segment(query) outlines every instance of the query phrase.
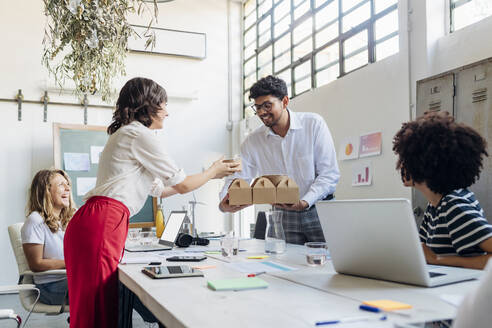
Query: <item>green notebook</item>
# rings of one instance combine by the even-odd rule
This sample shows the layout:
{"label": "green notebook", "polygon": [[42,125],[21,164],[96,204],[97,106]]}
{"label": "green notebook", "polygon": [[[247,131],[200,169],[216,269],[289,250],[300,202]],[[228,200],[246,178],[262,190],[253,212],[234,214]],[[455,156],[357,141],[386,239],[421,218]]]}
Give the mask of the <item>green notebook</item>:
{"label": "green notebook", "polygon": [[217,291],[236,290],[258,289],[263,288],[267,288],[269,283],[257,277],[244,277],[246,278],[222,279],[216,280],[212,280],[208,281],[208,286],[212,289]]}

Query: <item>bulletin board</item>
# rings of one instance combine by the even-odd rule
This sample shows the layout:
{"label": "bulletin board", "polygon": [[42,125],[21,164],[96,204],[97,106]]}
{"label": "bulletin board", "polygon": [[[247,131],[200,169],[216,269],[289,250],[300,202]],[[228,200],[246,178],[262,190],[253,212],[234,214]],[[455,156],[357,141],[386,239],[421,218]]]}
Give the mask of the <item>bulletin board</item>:
{"label": "bulletin board", "polygon": [[[98,126],[67,124],[53,123],[53,138],[54,164],[57,169],[62,169],[69,175],[72,182],[72,195],[77,208],[83,205],[83,195],[93,187],[97,174],[99,153],[106,143],[109,137],[104,126]],[[156,198],[149,196],[143,208],[136,214],[130,218],[130,227],[150,227],[155,226],[155,216],[157,205]]]}

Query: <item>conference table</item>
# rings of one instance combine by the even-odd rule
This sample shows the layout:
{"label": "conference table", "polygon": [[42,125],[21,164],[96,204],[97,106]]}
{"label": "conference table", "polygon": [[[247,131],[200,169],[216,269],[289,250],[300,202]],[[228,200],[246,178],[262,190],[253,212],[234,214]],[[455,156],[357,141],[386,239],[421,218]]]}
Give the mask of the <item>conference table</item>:
{"label": "conference table", "polygon": [[[120,321],[120,327],[131,327],[131,296],[136,295],[161,323],[170,328],[179,327],[315,327],[315,322],[363,318],[369,320],[329,326],[340,327],[394,327],[398,324],[449,319],[455,317],[457,300],[477,286],[479,281],[469,281],[432,288],[427,288],[391,282],[345,275],[336,273],[330,260],[322,267],[307,266],[304,246],[287,244],[285,254],[271,255],[266,259],[248,259],[249,256],[264,254],[264,240],[250,239],[240,241],[240,248],[244,250],[232,257],[224,257],[220,254],[207,255],[207,260],[199,262],[167,262],[160,256],[164,265],[187,264],[193,266],[207,266],[211,268],[201,270],[205,277],[162,279],[152,279],[141,272],[144,264],[119,264],[119,279],[123,286],[127,300],[122,309],[126,315],[126,320]],[[252,261],[268,261],[295,269],[291,271],[268,272],[259,276],[269,284],[269,288],[237,291],[214,291],[207,286],[207,280],[247,277],[246,273],[239,271],[230,264],[243,264]],[[363,301],[385,299],[411,304],[412,309],[386,313],[387,320],[378,320],[383,314],[361,311],[358,307]],[[144,261],[155,254],[126,252],[125,257],[137,262],[140,257]],[[212,241],[208,248],[212,250],[218,249],[218,241]]]}

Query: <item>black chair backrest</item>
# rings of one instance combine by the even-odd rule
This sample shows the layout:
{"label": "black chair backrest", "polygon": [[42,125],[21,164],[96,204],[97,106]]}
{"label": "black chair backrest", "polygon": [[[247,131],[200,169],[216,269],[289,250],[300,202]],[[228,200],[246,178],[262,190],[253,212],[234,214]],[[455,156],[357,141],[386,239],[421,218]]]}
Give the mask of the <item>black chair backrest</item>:
{"label": "black chair backrest", "polygon": [[261,212],[258,212],[257,218],[255,226],[254,236],[252,236],[256,239],[260,239],[264,240],[265,239],[266,221],[266,216],[264,211],[259,211]]}

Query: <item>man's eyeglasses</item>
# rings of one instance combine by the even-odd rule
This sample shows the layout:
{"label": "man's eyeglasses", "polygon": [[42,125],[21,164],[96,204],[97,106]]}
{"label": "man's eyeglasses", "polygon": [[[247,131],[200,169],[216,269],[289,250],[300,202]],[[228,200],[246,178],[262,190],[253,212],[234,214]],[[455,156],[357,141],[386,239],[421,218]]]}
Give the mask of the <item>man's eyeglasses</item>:
{"label": "man's eyeglasses", "polygon": [[264,103],[260,104],[255,104],[251,105],[252,110],[256,113],[263,109],[264,110],[267,112],[270,112],[272,109],[273,103],[269,101],[265,101]]}

